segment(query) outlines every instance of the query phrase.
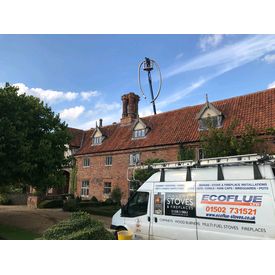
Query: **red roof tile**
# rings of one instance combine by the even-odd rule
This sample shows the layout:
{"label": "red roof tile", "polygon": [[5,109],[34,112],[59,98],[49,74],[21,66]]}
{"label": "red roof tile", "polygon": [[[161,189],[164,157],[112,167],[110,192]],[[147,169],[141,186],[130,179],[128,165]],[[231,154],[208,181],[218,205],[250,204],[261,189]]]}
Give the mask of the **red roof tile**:
{"label": "red roof tile", "polygon": [[[199,105],[187,107],[142,118],[142,121],[151,128],[146,138],[132,140],[132,124],[128,126],[118,124],[106,126],[101,128],[107,137],[101,145],[91,146],[91,137],[94,130],[85,131],[85,136],[82,148],[78,151],[77,155],[114,151],[128,149],[136,149],[144,147],[158,146],[183,143],[194,142],[199,141],[200,135],[198,128],[198,122],[196,116],[204,105]],[[270,127],[275,127],[275,88],[259,92],[218,101],[212,103],[215,107],[223,113],[224,117],[223,127],[226,128],[236,119],[240,122],[236,129],[236,134],[241,134],[245,128],[249,124],[261,133],[265,133],[266,129]]]}
{"label": "red roof tile", "polygon": [[79,129],[68,127],[69,132],[72,136],[72,141],[71,139],[70,146],[72,147],[76,147],[80,148],[82,145],[82,143],[84,139],[84,135],[85,131]]}

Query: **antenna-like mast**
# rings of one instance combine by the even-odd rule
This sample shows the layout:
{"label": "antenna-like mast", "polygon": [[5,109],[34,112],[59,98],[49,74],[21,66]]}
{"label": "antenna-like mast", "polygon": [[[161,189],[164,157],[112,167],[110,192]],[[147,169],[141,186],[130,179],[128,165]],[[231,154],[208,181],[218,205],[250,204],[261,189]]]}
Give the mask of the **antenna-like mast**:
{"label": "antenna-like mast", "polygon": [[[140,89],[145,99],[146,99],[146,97],[141,85],[140,76],[141,67],[143,64],[143,70],[146,71],[147,71],[148,77],[149,86],[150,90],[151,98],[151,102],[153,106],[153,111],[155,115],[156,113],[156,107],[155,102],[158,97],[160,93],[162,83],[162,79],[159,65],[153,60],[146,57],[145,56],[145,60],[140,63],[138,69],[138,81]],[[154,69],[154,65],[157,67],[159,74],[160,79],[159,84],[158,91],[156,97],[154,97],[154,95],[152,83],[151,71]]]}

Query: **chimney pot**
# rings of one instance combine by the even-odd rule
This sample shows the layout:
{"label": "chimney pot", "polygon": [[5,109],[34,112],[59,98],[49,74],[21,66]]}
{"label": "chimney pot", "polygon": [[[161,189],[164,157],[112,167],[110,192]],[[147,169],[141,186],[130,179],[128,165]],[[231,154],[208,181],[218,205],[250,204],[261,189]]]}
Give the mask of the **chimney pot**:
{"label": "chimney pot", "polygon": [[99,127],[102,127],[103,125],[103,119],[99,119]]}
{"label": "chimney pot", "polygon": [[122,124],[127,124],[132,123],[137,117],[138,119],[138,104],[140,97],[137,95],[133,93],[129,93],[122,96],[122,100],[123,106],[122,110],[123,110],[121,121]]}

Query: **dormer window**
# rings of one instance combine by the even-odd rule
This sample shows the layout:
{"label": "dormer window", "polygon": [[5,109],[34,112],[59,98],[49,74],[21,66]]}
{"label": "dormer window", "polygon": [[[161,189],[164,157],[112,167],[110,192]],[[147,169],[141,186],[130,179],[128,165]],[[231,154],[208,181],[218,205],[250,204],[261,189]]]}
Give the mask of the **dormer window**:
{"label": "dormer window", "polygon": [[223,115],[212,103],[208,102],[208,98],[206,95],[206,102],[205,104],[197,115],[196,118],[198,119],[199,125],[199,130],[207,130],[209,127],[218,128],[222,127],[223,118],[224,116]]}
{"label": "dormer window", "polygon": [[222,116],[210,116],[206,118],[203,118],[199,119],[199,130],[206,130],[210,127],[216,128],[220,128],[222,125]]}
{"label": "dormer window", "polygon": [[133,128],[133,136],[132,134],[133,139],[144,138],[146,135],[148,131],[148,127],[145,124],[141,119],[138,119]]}
{"label": "dormer window", "polygon": [[133,132],[133,136],[134,138],[138,138],[145,137],[145,129],[142,129],[138,130],[134,130]]}
{"label": "dormer window", "polygon": [[98,136],[100,137],[93,137],[93,143],[94,145],[98,145],[102,143],[102,136]]}
{"label": "dormer window", "polygon": [[97,126],[92,136],[92,145],[98,145],[102,144],[103,141],[105,137],[102,132],[100,128],[98,127]]}

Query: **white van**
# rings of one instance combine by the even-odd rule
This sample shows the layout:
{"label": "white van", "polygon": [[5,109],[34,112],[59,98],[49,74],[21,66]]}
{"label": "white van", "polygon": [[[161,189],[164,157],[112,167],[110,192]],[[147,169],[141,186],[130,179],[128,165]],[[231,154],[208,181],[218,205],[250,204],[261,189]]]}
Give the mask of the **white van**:
{"label": "white van", "polygon": [[191,240],[210,239],[275,239],[275,177],[274,158],[270,156],[261,156],[255,154],[248,155],[208,159],[204,159],[198,162],[188,161],[169,163],[156,164],[152,166],[161,170],[151,176],[137,191],[129,200],[127,204],[113,216],[111,228],[117,230],[128,230],[133,232],[135,239],[187,239]]}

